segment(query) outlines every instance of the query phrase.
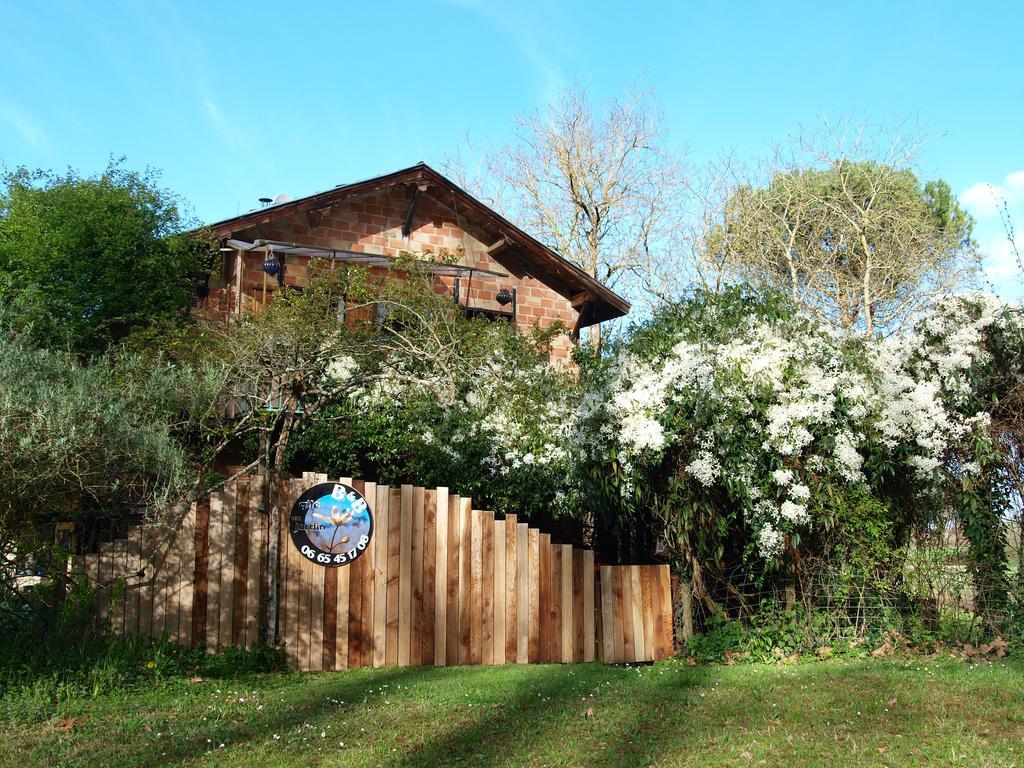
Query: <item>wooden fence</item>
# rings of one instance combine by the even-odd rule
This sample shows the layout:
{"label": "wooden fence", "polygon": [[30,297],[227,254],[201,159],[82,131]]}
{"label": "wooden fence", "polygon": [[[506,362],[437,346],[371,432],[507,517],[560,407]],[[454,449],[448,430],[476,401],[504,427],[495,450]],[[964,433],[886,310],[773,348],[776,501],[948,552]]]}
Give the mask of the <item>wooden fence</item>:
{"label": "wooden fence", "polygon": [[280,564],[278,632],[290,666],[304,671],[372,666],[483,664],[592,661],[597,657],[609,663],[658,660],[673,654],[670,583],[666,566],[595,566],[593,551],[552,543],[551,537],[509,515],[497,519],[493,513],[473,509],[470,498],[408,485],[397,488],[341,479],[364,494],[374,518],[374,533],[367,551],[351,564],[333,568],[318,567],[296,551],[289,538],[287,510],[305,488],[327,477],[309,474],[288,483],[286,508],[279,531],[268,530],[261,477],[241,478],[192,506],[175,531],[146,526],[132,528],[127,538],[101,544],[97,553],[78,556],[74,566],[97,586],[97,615],[119,634],[167,636],[184,645],[253,647],[266,623],[268,545],[271,534],[278,537]]}

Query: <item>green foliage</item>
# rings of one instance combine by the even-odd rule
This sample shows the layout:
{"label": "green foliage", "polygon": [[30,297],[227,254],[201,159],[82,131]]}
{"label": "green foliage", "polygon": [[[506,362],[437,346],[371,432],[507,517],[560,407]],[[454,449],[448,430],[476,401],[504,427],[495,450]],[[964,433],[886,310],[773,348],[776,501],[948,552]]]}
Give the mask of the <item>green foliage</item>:
{"label": "green foliage", "polygon": [[116,348],[93,357],[88,365],[71,352],[41,348],[27,334],[13,329],[0,316],[0,455],[12,459],[0,462],[0,548],[9,560],[0,573],[0,599],[17,601],[13,574],[31,564],[37,571],[62,566],[64,555],[53,546],[53,523],[143,512],[157,518],[191,490],[198,474],[196,437],[222,382],[217,369],[178,366],[157,353],[145,355]]}
{"label": "green foliage", "polygon": [[[0,718],[15,721],[34,721],[68,699],[99,696],[123,689],[147,685],[171,676],[194,675],[225,677],[282,669],[285,664],[281,648],[258,646],[250,651],[232,647],[222,649],[216,654],[206,654],[204,648],[179,646],[164,638],[116,638],[94,621],[95,591],[82,579],[72,581],[65,599],[55,602],[51,593],[56,582],[44,582],[17,601],[0,603],[0,632],[5,640],[0,646]],[[59,607],[56,617],[51,614],[55,604]]]}
{"label": "green foliage", "polygon": [[[560,422],[570,416],[573,382],[547,365],[548,344],[558,327],[526,336],[510,325],[481,319],[455,318],[451,326],[452,354],[460,363],[450,371],[450,396],[442,399],[433,387],[387,377],[336,398],[310,417],[291,444],[289,460],[296,471],[313,467],[332,476],[362,477],[389,484],[412,483],[428,487],[447,486],[455,493],[473,496],[475,503],[497,511],[529,515],[556,505],[568,507],[566,459],[562,458],[565,433]],[[428,368],[419,375],[428,379],[434,375]]]}
{"label": "green foliage", "polygon": [[159,185],[155,171],[132,172],[113,160],[103,173],[86,178],[72,171],[62,174],[21,169],[6,174],[0,187],[0,300],[24,326],[45,343],[94,354],[140,327],[167,320],[179,322],[186,319],[193,282],[208,258],[209,247],[202,237],[183,234],[189,223],[184,219],[179,199]]}
{"label": "green foliage", "polygon": [[764,187],[742,186],[725,202],[722,223],[711,230],[704,245],[711,260],[750,284],[790,295],[808,311],[841,327],[860,327],[870,334],[877,328],[898,329],[910,309],[925,303],[928,297],[954,288],[973,270],[972,218],[959,204],[946,181],[934,180],[922,184],[912,170],[882,162],[843,159],[775,173]]}

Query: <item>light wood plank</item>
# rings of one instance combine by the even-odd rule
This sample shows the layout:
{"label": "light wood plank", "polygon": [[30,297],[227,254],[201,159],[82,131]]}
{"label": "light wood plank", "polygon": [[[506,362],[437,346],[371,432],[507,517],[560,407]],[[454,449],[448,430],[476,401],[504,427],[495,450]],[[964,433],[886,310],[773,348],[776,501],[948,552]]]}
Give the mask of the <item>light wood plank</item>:
{"label": "light wood plank", "polygon": [[528,532],[529,584],[529,611],[528,624],[529,628],[528,657],[529,662],[537,662],[541,660],[540,652],[541,640],[540,581],[540,534],[538,530],[530,528]]}
{"label": "light wood plank", "polygon": [[492,611],[493,623],[491,663],[496,664],[504,664],[506,660],[506,585],[505,581],[506,569],[506,520],[502,519],[493,521],[493,554],[494,558]]}
{"label": "light wood plank", "polygon": [[[221,586],[221,573],[224,545],[224,509],[230,505],[233,494],[229,497],[227,488],[211,496],[208,554],[207,587],[207,602],[205,644],[208,652],[216,652],[219,640],[219,629]],[[165,607],[162,588],[164,569],[161,561],[157,577],[158,588],[154,600],[154,633],[163,633]]]}
{"label": "light wood plank", "polygon": [[448,618],[447,613],[449,604],[448,585],[449,504],[448,487],[439,487],[436,491],[435,571],[434,612],[434,666],[446,666],[447,653],[446,646]]}
{"label": "light wood plank", "polygon": [[460,498],[460,508],[459,512],[461,537],[460,544],[459,591],[459,664],[472,664],[472,612],[473,586],[472,581],[473,567],[473,518],[470,498]]}
{"label": "light wood plank", "polygon": [[585,614],[583,608],[583,585],[584,553],[582,549],[573,548],[572,559],[573,564],[572,573],[573,628],[572,633],[573,640],[572,657],[574,662],[584,662]]}
{"label": "light wood plank", "polygon": [[243,644],[246,649],[252,649],[259,639],[259,608],[260,604],[266,530],[266,519],[263,510],[263,476],[257,476],[252,479],[250,486],[250,521],[248,542],[248,563],[246,575],[245,606],[243,621]]}
{"label": "light wood plank", "polygon": [[422,657],[424,593],[424,529],[425,507],[425,490],[421,487],[415,487],[412,492],[411,559],[410,640],[409,665],[421,665]]}
{"label": "light wood plank", "polygon": [[613,573],[610,566],[600,566],[602,629],[601,635],[602,647],[602,661],[609,663],[615,663],[614,620],[613,589]]}
{"label": "light wood plank", "polygon": [[247,486],[247,480],[243,478],[227,485],[226,494],[222,534],[223,542],[221,569],[220,606],[218,644],[222,646],[232,645],[232,616],[235,569],[236,529],[238,503],[243,502],[245,491],[243,486]]}
{"label": "light wood plank", "polygon": [[595,661],[596,651],[595,622],[596,624],[594,585],[595,578],[594,569],[594,550],[584,550],[583,557],[583,587],[584,601],[583,605],[584,627],[584,651],[583,658],[585,662]]}
{"label": "light wood plank", "polygon": [[484,590],[483,575],[483,537],[484,515],[481,510],[471,510],[471,568],[470,631],[469,664],[482,664],[483,630],[483,594]]}
{"label": "light wood plank", "polygon": [[295,502],[296,492],[300,492],[300,484],[290,481],[285,481],[285,486],[282,493],[281,512],[282,537],[281,552],[285,565],[285,572],[281,590],[286,593],[286,655],[292,668],[298,668],[300,655],[301,635],[299,621],[302,575],[306,559],[294,546],[290,533],[290,511]]}
{"label": "light wood plank", "polygon": [[336,568],[337,574],[336,610],[334,655],[332,668],[336,670],[346,669],[349,665],[349,609],[351,598],[351,583],[352,569],[358,560],[353,563]]}
{"label": "light wood plank", "polygon": [[462,501],[460,496],[452,494],[449,498],[449,506],[447,560],[447,585],[446,590],[447,610],[446,633],[446,665],[455,665],[459,663],[460,634],[460,593],[461,561],[460,552],[462,541]]}
{"label": "light wood plank", "polygon": [[632,616],[632,632],[634,643],[634,661],[642,661],[646,660],[646,649],[644,632],[643,609],[643,598],[641,570],[642,566],[634,565],[628,567],[631,584]]}
{"label": "light wood plank", "polygon": [[139,636],[139,618],[140,596],[142,579],[137,575],[142,567],[142,555],[141,544],[142,530],[140,526],[132,526],[128,534],[126,557],[127,561],[127,586],[125,617],[125,634],[131,636]]}
{"label": "light wood plank", "polygon": [[434,664],[436,577],[437,490],[426,490],[424,496],[424,517],[423,534],[424,538],[423,553],[423,596],[420,664]]}
{"label": "light wood plank", "polygon": [[571,545],[561,545],[561,604],[560,609],[561,631],[561,662],[570,664],[573,660],[574,636],[574,623],[576,618],[573,595],[573,549]]}
{"label": "light wood plank", "polygon": [[399,569],[398,647],[397,662],[398,666],[409,666],[411,659],[412,624],[412,601],[413,487],[407,484],[401,486],[400,492]]}
{"label": "light wood plank", "polygon": [[389,491],[389,518],[386,607],[386,634],[385,665],[389,667],[398,665],[399,651],[399,634],[401,606],[400,601],[401,559],[401,537],[403,521],[402,506],[402,492],[399,487]]}
{"label": "light wood plank", "polygon": [[631,632],[631,607],[628,603],[630,584],[629,579],[624,577],[624,566],[614,566],[613,571],[614,623],[616,662],[619,663],[632,660],[633,647],[631,637],[627,643],[627,628]]}
{"label": "light wood plank", "polygon": [[179,528],[180,549],[178,599],[178,620],[176,640],[180,645],[192,645],[192,634],[194,593],[196,562],[195,544],[198,512],[198,503],[192,503]]}
{"label": "light wood plank", "polygon": [[519,576],[518,571],[518,519],[516,515],[506,515],[505,524],[505,638],[504,659],[506,663],[513,663],[517,662],[518,644],[518,606],[517,597]]}
{"label": "light wood plank", "polygon": [[151,559],[154,536],[152,527],[144,524],[139,528],[140,568],[143,572],[139,579],[138,633],[145,637],[152,636],[153,577],[154,569]]}
{"label": "light wood plank", "polygon": [[656,659],[654,628],[654,582],[656,566],[640,566],[640,576],[642,595],[641,613],[644,642],[644,661],[652,661]]}
{"label": "light wood plank", "polygon": [[128,593],[126,576],[127,568],[127,540],[119,538],[113,542],[112,551],[112,577],[115,583],[113,591],[113,606],[111,612],[111,621],[113,634],[119,637],[124,637],[126,633],[125,613]]}
{"label": "light wood plank", "polygon": [[528,523],[516,523],[516,578],[517,582],[516,595],[516,654],[515,658],[517,663],[528,663],[530,659],[530,621],[531,607],[532,559]]}
{"label": "light wood plank", "polygon": [[553,624],[554,614],[552,591],[554,560],[550,534],[541,533],[539,537],[539,610],[540,624],[539,633],[539,654],[538,659],[543,662],[555,661],[557,657],[553,654],[554,640]]}
{"label": "light wood plank", "polygon": [[658,570],[660,593],[660,601],[663,631],[662,642],[664,646],[663,658],[670,658],[674,653],[674,632],[671,589],[671,573],[668,565],[658,565]]}
{"label": "light wood plank", "polygon": [[389,506],[390,490],[388,486],[378,485],[376,491],[375,528],[375,561],[373,575],[374,583],[373,628],[373,664],[375,668],[384,667],[386,660],[387,617],[387,595],[389,520]]}

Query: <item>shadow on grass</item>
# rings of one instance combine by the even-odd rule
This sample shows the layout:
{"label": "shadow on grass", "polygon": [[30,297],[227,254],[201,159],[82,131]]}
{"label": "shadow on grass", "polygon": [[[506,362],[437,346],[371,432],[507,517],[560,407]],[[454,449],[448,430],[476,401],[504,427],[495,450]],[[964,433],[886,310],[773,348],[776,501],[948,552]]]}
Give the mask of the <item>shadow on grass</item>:
{"label": "shadow on grass", "polygon": [[[437,765],[514,765],[547,755],[559,763],[587,765],[631,765],[654,752],[665,736],[664,706],[669,698],[688,697],[692,691],[704,687],[709,671],[689,668],[685,673],[648,674],[636,681],[636,670],[590,664],[576,665],[435,668],[409,667],[297,676],[267,689],[268,695],[288,699],[289,707],[267,707],[230,720],[210,720],[208,732],[182,734],[174,741],[139,741],[116,755],[131,766],[174,766],[209,759],[218,765],[217,742],[227,743],[234,757],[265,749],[271,734],[288,734],[325,716],[358,718],[360,710],[385,687],[399,710],[400,734],[394,743],[398,753],[378,753],[376,765],[398,768],[424,768]],[[71,754],[52,753],[62,765],[107,765],[111,756],[100,739],[87,750]],[[196,692],[205,707],[217,703],[209,689]],[[346,759],[344,749],[336,750],[338,764]],[[589,720],[585,712],[593,706],[597,717]],[[463,702],[463,690],[472,690],[471,698]],[[296,765],[307,765],[296,751]],[[627,705],[612,697],[629,696]],[[432,706],[417,706],[424,696]],[[186,716],[198,722],[199,710]],[[321,753],[313,761],[326,759]]]}
{"label": "shadow on grass", "polygon": [[[476,717],[463,719],[453,727],[445,729],[440,723],[437,736],[413,746],[386,764],[400,768],[424,768],[437,765],[464,765],[483,766],[529,763],[547,750],[558,750],[558,758],[573,765],[600,765],[625,752],[636,753],[628,735],[646,728],[670,689],[677,693],[702,686],[708,673],[694,670],[685,676],[651,675],[639,683],[629,678],[635,671],[596,664],[584,667],[555,665],[523,669],[509,699],[476,708]],[[628,721],[609,722],[613,709],[620,710],[606,698],[617,694],[616,688],[630,697],[628,708],[632,715]],[[586,742],[600,752],[593,754],[573,753]],[[589,693],[602,688],[608,682],[619,684],[591,699]],[[587,710],[592,707],[596,710],[595,720],[588,719]]]}
{"label": "shadow on grass", "polygon": [[[365,671],[357,671],[318,675],[315,694],[309,689],[303,694],[304,700],[296,700],[298,705],[286,712],[270,708],[256,712],[241,719],[218,723],[210,728],[219,741],[230,744],[233,750],[244,749],[247,743],[264,743],[269,734],[287,732],[327,713],[334,715],[353,711],[362,704],[367,694],[386,685],[391,689],[423,675],[423,668],[405,667],[379,670],[369,674]],[[125,756],[133,767],[154,766],[169,766],[186,763],[206,755],[211,749],[211,744],[197,736],[169,744],[165,741],[146,744],[144,749]]]}

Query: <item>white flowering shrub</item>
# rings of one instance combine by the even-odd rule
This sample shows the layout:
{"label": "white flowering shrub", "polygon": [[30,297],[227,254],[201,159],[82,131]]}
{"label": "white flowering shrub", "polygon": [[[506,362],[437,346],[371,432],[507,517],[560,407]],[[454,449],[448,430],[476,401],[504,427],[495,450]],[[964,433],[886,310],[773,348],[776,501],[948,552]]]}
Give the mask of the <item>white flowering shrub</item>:
{"label": "white flowering shrub", "polygon": [[[336,475],[371,478],[383,483],[409,482],[427,486],[448,486],[453,493],[473,496],[475,507],[530,516],[542,511],[554,518],[576,508],[572,481],[577,452],[571,444],[577,392],[574,378],[548,364],[544,337],[530,338],[510,327],[468,320],[462,330],[467,368],[456,376],[456,390],[448,401],[439,400],[433,378],[436,374],[428,363],[414,370],[398,365],[316,416],[296,442],[292,460],[297,468],[312,466]],[[344,375],[359,380],[360,374],[345,360]]]}
{"label": "white flowering shrub", "polygon": [[576,441],[587,448],[585,477],[601,492],[606,517],[653,521],[686,561],[719,564],[726,556],[775,564],[800,552],[801,544],[836,525],[842,499],[854,493],[882,500],[895,530],[903,536],[937,512],[952,482],[983,473],[989,421],[978,372],[992,364],[991,340],[996,336],[1019,339],[1022,328],[1020,315],[988,296],[954,297],[944,301],[911,333],[887,340],[870,340],[822,327],[775,298],[758,300],[734,290],[720,295],[700,295],[664,310],[634,332],[607,360],[588,373],[589,389],[581,402]]}

